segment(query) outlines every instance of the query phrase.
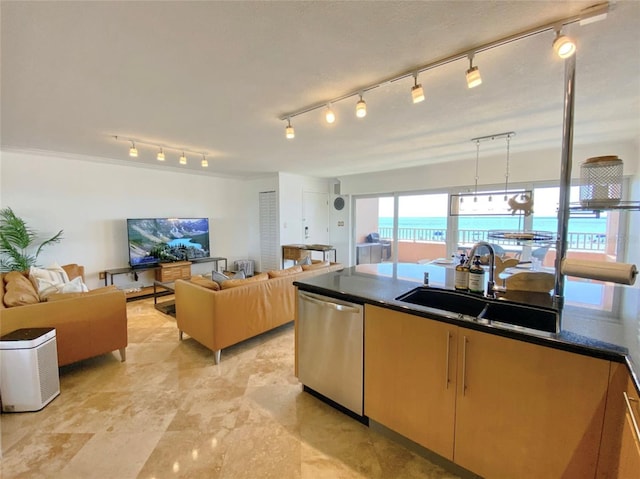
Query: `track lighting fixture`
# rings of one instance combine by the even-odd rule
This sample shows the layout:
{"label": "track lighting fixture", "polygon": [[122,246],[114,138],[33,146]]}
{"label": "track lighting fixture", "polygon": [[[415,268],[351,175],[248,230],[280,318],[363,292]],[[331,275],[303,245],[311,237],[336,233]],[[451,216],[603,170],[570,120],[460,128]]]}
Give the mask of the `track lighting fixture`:
{"label": "track lighting fixture", "polygon": [[327,123],[331,124],[335,122],[335,114],[331,108],[331,104],[327,104],[327,109],[325,113],[325,119]]}
{"label": "track lighting fixture", "polygon": [[295,133],[294,129],[291,125],[290,120],[290,118],[287,118],[287,125],[285,129],[285,134],[287,139],[291,139],[295,138]]}
{"label": "track lighting fixture", "polygon": [[418,75],[423,72],[440,67],[459,60],[468,59],[469,67],[466,73],[467,88],[473,88],[483,83],[478,66],[473,66],[473,58],[477,54],[546,32],[551,31],[556,31],[556,38],[553,43],[553,47],[557,54],[562,58],[570,57],[575,51],[575,42],[559,32],[563,27],[576,23],[585,24],[606,18],[609,7],[609,2],[604,2],[584,9],[580,13],[522,30],[516,33],[474,46],[470,49],[452,54],[413,68],[408,71],[402,71],[365,86],[361,86],[356,90],[348,91],[332,99],[325,99],[317,103],[284,114],[278,119],[287,121],[286,132],[287,138],[293,138],[293,127],[289,137],[290,119],[294,117],[324,108],[326,123],[334,123],[336,117],[330,106],[334,103],[359,95],[360,99],[356,105],[356,116],[361,117],[366,115],[366,105],[362,97],[364,93],[382,86],[386,86],[409,77],[414,76],[414,84],[411,90],[413,103],[418,103],[425,100],[423,87],[418,82]]}
{"label": "track lighting fixture", "polygon": [[576,51],[576,45],[574,41],[569,37],[565,35],[561,34],[561,29],[556,29],[556,36],[553,42],[553,48],[555,52],[560,58],[565,59],[571,57]]}
{"label": "track lighting fixture", "polygon": [[366,102],[363,99],[362,94],[360,94],[360,100],[357,102],[356,107],[356,115],[358,118],[362,118],[366,116],[367,112],[366,106]]}
{"label": "track lighting fixture", "polygon": [[481,76],[479,70],[477,66],[473,66],[473,61],[474,55],[473,53],[468,56],[470,68],[466,72],[466,79],[468,88],[470,89],[480,85],[482,82]]}
{"label": "track lighting fixture", "polygon": [[413,73],[414,81],[414,85],[411,90],[412,100],[414,104],[421,102],[425,100],[424,92],[421,84],[418,84],[417,77],[418,79],[418,72]]}
{"label": "track lighting fixture", "polygon": [[159,161],[164,162],[166,157],[165,154],[165,150],[171,150],[182,153],[179,157],[179,164],[186,165],[187,161],[186,153],[202,156],[201,166],[204,168],[208,167],[208,161],[205,157],[209,154],[205,151],[194,151],[179,147],[167,146],[169,145],[155,143],[148,141],[130,137],[124,138],[116,135],[112,137],[116,140],[123,141],[130,143],[129,155],[132,157],[139,157],[137,146],[135,145],[145,145],[156,149],[156,159]]}

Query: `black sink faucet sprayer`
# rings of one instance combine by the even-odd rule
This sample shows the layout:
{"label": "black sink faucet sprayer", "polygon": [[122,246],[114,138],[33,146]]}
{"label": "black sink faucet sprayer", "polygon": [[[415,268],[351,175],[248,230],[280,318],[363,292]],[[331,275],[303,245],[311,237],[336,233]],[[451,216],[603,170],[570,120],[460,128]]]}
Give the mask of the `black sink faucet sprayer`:
{"label": "black sink faucet sprayer", "polygon": [[492,245],[484,241],[478,241],[473,247],[469,255],[469,258],[474,258],[479,247],[486,246],[489,251],[489,278],[487,288],[486,296],[490,298],[495,298],[495,276],[494,278],[495,270],[495,251]]}

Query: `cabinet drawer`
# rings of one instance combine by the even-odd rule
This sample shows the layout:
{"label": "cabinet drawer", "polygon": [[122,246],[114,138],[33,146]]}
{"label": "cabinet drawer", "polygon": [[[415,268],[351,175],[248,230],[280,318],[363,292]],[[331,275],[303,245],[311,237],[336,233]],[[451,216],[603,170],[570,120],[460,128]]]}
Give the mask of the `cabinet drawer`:
{"label": "cabinet drawer", "polygon": [[169,264],[165,265],[161,265],[159,269],[156,270],[156,280],[164,282],[169,282],[174,281],[178,279],[185,279],[191,277],[191,263],[187,262],[181,262],[179,263]]}

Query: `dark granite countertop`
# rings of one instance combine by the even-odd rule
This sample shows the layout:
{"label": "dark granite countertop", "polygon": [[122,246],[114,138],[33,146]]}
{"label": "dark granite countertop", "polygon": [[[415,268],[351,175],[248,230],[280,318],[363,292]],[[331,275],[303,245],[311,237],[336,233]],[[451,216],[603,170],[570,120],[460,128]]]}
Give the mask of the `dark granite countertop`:
{"label": "dark granite countertop", "polygon": [[[578,282],[565,285],[565,304],[561,317],[561,329],[559,333],[551,333],[498,323],[490,323],[459,318],[453,314],[396,300],[398,296],[422,285],[424,272],[428,272],[430,287],[453,289],[453,268],[433,264],[382,263],[350,267],[341,271],[318,276],[293,283],[303,290],[363,304],[370,304],[418,315],[468,328],[600,358],[620,362],[626,362],[639,390],[640,388],[640,337],[639,288],[609,284],[606,288],[601,284],[595,285],[590,282]],[[595,299],[599,291],[600,299]]]}

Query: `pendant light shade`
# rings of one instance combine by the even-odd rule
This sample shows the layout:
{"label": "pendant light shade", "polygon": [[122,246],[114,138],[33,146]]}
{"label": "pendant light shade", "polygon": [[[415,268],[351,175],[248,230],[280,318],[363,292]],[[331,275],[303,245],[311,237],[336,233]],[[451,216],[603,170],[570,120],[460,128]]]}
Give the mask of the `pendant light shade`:
{"label": "pendant light shade", "polygon": [[132,142],[132,145],[129,151],[129,156],[132,157],[138,157],[138,152],[134,142]]}
{"label": "pendant light shade", "polygon": [[204,155],[203,154],[202,162],[201,160],[201,165],[203,168],[207,168],[208,166],[208,161]]}
{"label": "pendant light shade", "polygon": [[185,152],[183,152],[179,159],[179,163],[182,165],[186,165],[187,163],[187,159],[184,153]]}
{"label": "pendant light shade", "polygon": [[157,160],[160,161],[165,161],[165,155],[162,148],[160,148],[160,150],[157,155]]}

